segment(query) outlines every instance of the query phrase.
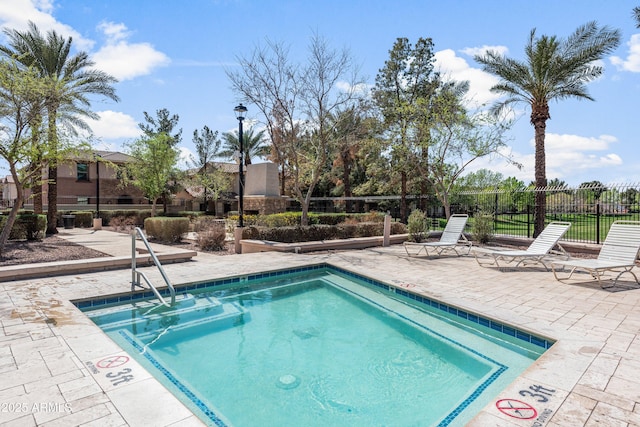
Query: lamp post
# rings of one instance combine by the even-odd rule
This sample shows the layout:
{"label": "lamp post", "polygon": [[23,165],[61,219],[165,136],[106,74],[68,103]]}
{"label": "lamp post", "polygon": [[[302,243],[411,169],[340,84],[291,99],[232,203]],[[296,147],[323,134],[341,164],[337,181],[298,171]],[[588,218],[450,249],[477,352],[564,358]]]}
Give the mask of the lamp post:
{"label": "lamp post", "polygon": [[100,174],[99,170],[100,168],[99,163],[100,155],[96,153],[94,153],[94,155],[96,163],[96,218],[100,218]]}
{"label": "lamp post", "polygon": [[239,122],[238,138],[239,142],[239,226],[240,228],[244,227],[243,216],[243,203],[244,181],[244,159],[243,136],[243,122],[247,108],[241,103],[233,109]]}

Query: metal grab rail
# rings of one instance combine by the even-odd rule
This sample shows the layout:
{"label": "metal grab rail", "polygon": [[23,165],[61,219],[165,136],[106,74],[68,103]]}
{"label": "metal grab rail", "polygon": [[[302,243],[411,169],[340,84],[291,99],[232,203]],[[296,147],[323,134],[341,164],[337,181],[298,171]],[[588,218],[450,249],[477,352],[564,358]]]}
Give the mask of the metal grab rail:
{"label": "metal grab rail", "polygon": [[[141,229],[139,227],[135,227],[134,233],[132,233],[132,273],[131,290],[134,291],[136,286],[142,287],[140,280],[141,276],[163,305],[169,307],[175,305],[175,290],[167,276],[162,266]],[[137,270],[136,265],[136,235],[138,235],[144,243],[154,263],[160,272],[170,292],[171,302],[169,305],[143,272]]]}

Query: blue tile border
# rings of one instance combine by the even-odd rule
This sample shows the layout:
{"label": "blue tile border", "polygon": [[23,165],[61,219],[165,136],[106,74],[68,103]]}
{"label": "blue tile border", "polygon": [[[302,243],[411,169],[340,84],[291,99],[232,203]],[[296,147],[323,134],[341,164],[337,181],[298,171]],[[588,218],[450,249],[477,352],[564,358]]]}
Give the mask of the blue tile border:
{"label": "blue tile border", "polygon": [[[321,270],[336,272],[346,276],[354,278],[367,284],[408,298],[419,303],[459,317],[493,330],[548,350],[556,341],[546,339],[485,317],[460,309],[412,292],[385,283],[342,268],[325,263],[319,263],[306,266],[282,270],[269,271],[261,273],[223,278],[214,280],[182,285],[176,285],[175,289],[177,293],[243,283],[251,281],[297,274]],[[152,291],[136,291],[132,293],[106,296],[97,298],[71,301],[79,310],[101,307],[108,304],[124,303],[156,297]],[[161,296],[169,296],[169,289],[160,289]]]}
{"label": "blue tile border", "polygon": [[227,427],[227,424],[218,417],[215,412],[204,403],[201,399],[197,397],[189,387],[185,385],[160,363],[155,358],[150,352],[146,350],[134,339],[124,331],[120,330],[119,333],[133,348],[141,354],[159,371],[182,393],[210,420],[218,427]]}
{"label": "blue tile border", "polygon": [[429,307],[434,308],[449,314],[453,314],[469,321],[518,339],[545,349],[549,349],[556,341],[547,339],[518,329],[512,326],[472,313],[466,311],[409,291],[404,289],[395,287],[344,269],[330,265],[326,265],[327,269],[349,277],[355,278],[366,283],[385,290],[408,298]]}
{"label": "blue tile border", "polygon": [[[493,320],[426,297],[385,283],[342,268],[325,263],[321,263],[296,268],[223,278],[214,280],[175,286],[175,291],[179,293],[209,288],[239,284],[245,285],[249,282],[270,278],[292,276],[308,272],[323,270],[358,280],[379,289],[405,297],[415,302],[474,323],[545,349],[549,348],[556,342],[529,333]],[[465,349],[493,364],[497,369],[445,418],[440,422],[439,426],[446,427],[461,413],[492,383],[508,368],[500,363],[460,343],[410,319],[398,313],[394,313],[407,321]],[[120,330],[120,334],[172,383],[217,426],[222,427],[227,425],[207,405],[148,352],[142,352],[143,349],[137,341]],[[96,298],[71,301],[80,311],[120,303],[127,303],[156,297],[151,291],[136,291],[131,293],[105,296]],[[160,293],[164,296],[169,295],[169,289],[161,289]],[[380,305],[374,301],[368,300],[371,304]]]}
{"label": "blue tile border", "polygon": [[[367,301],[370,305],[375,306],[385,311],[390,312],[415,326],[428,332],[433,335],[458,347],[462,348],[466,351],[475,355],[493,365],[495,371],[484,381],[452,411],[438,424],[438,427],[446,427],[471,404],[503,373],[509,368],[507,366],[493,359],[482,353],[459,342],[450,337],[444,335],[421,323],[417,322],[411,318],[390,309],[375,301],[357,294],[358,297]],[[332,285],[339,288],[346,293],[355,294],[355,293],[346,288],[335,283],[331,282]],[[457,308],[447,307],[449,313],[457,312]]]}

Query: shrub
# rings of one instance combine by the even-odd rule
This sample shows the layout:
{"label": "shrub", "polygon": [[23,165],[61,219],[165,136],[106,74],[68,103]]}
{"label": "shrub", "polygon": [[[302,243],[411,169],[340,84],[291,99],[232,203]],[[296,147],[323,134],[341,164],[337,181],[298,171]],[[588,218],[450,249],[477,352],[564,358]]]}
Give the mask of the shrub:
{"label": "shrub", "polygon": [[226,230],[225,222],[209,217],[199,217],[194,224],[194,230],[197,234],[197,243],[202,250],[225,250]]}
{"label": "shrub", "polygon": [[163,217],[153,217],[145,219],[144,226],[147,236],[154,239],[164,242],[177,242],[181,241],[183,235],[189,231],[189,219],[182,217],[177,218]]}
{"label": "shrub", "polygon": [[129,224],[131,226],[143,226],[145,219],[151,216],[151,210],[137,210],[132,209],[128,210],[118,210],[100,211],[100,216],[103,220],[103,226],[116,226],[111,222],[115,219],[119,226],[125,223]]}
{"label": "shrub", "polygon": [[[43,238],[45,235],[47,224],[47,219],[46,215],[38,215],[31,213],[19,213],[10,232],[9,239],[12,240],[37,240]],[[4,228],[7,220],[7,215],[0,215],[0,230]]]}
{"label": "shrub", "polygon": [[[285,243],[339,239],[362,237],[379,236],[383,235],[383,223],[377,222],[376,223],[340,224],[336,226],[320,225],[270,228],[262,227],[246,227],[243,231],[243,239],[249,239],[273,241]],[[405,224],[397,223],[391,223],[391,234],[402,234],[406,232]]]}
{"label": "shrub", "polygon": [[408,240],[414,242],[421,242],[425,239],[429,229],[427,215],[422,211],[417,209],[412,211],[408,218],[408,222],[407,227],[409,235]]}
{"label": "shrub", "polygon": [[74,211],[69,214],[75,215],[74,226],[79,227],[89,228],[93,226],[92,222],[93,220],[93,212],[89,211]]}
{"label": "shrub", "polygon": [[113,216],[109,222],[109,226],[114,227],[118,231],[129,231],[133,230],[133,228],[137,226],[136,222],[136,218],[131,216]]}
{"label": "shrub", "polygon": [[472,231],[473,239],[481,243],[485,243],[489,242],[492,238],[494,234],[493,223],[494,219],[492,214],[487,212],[479,211],[473,217]]}

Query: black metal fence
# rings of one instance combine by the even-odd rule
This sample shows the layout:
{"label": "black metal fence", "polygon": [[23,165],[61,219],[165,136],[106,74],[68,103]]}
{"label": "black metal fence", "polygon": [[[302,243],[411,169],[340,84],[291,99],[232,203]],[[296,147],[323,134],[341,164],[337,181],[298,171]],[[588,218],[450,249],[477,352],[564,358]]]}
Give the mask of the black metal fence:
{"label": "black metal fence", "polygon": [[[568,221],[573,224],[563,239],[570,241],[600,243],[604,240],[612,222],[619,220],[631,220],[640,221],[640,183],[604,185],[595,183],[576,188],[564,187],[553,187],[530,189],[497,189],[478,191],[464,191],[450,195],[451,213],[468,213],[471,218],[469,222],[473,224],[473,217],[479,213],[488,213],[494,216],[494,234],[521,237],[532,237],[534,228],[535,194],[543,191],[546,195],[546,222],[557,221]],[[325,198],[313,199],[311,210],[334,211],[345,210],[348,205],[352,211],[363,212],[370,210],[380,210],[391,213],[394,217],[399,218],[399,196],[385,197]],[[409,212],[414,209],[422,209],[432,219],[444,218],[444,208],[436,196],[412,196],[408,198]],[[433,221],[434,225],[445,223],[442,221]]]}

